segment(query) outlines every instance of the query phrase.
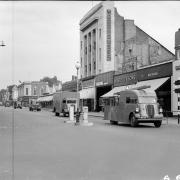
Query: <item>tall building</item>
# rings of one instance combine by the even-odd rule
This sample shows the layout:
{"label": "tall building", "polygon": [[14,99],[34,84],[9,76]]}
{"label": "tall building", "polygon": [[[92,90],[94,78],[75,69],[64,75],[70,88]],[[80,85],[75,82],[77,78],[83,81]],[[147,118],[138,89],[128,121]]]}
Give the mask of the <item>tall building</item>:
{"label": "tall building", "polygon": [[[118,86],[127,85],[127,77],[123,79],[121,76],[133,72],[145,72],[139,70],[145,68],[147,72],[149,67],[153,67],[157,65],[167,63],[175,59],[175,55],[136,25],[135,26],[134,20],[126,19],[118,13],[113,1],[103,1],[95,6],[88,12],[85,15],[80,21],[80,50],[81,72],[82,89],[80,92],[80,97],[85,105],[88,105],[90,110],[100,110],[100,105],[99,98],[104,94],[111,90],[113,87]],[[140,80],[146,80],[150,78],[159,78],[162,76],[154,76],[152,75],[145,79],[141,77]],[[135,74],[129,79],[134,79],[135,84],[137,80]],[[171,72],[169,72],[168,77],[171,77]],[[168,64],[168,68],[172,66]],[[125,81],[120,83],[118,83],[119,81]],[[162,75],[163,78],[166,75]]]}
{"label": "tall building", "polygon": [[179,111],[179,115],[180,113],[180,28],[175,34],[175,55],[176,61],[173,62],[173,71],[171,87],[172,87],[171,99],[171,103],[173,114],[176,115],[177,115]]}

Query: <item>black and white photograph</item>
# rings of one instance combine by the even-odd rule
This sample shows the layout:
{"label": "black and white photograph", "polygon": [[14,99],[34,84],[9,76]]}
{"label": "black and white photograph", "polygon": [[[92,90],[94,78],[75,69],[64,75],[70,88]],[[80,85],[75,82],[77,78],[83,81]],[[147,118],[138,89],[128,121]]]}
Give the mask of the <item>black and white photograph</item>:
{"label": "black and white photograph", "polygon": [[180,1],[175,1],[42,1],[26,1],[21,0],[9,1],[0,0],[0,180],[180,180]]}

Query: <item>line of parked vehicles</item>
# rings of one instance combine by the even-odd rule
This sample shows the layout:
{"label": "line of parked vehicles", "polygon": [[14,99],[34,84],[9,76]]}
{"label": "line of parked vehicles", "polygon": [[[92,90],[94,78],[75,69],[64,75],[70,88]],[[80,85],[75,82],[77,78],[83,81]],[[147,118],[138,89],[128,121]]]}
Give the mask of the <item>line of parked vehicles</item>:
{"label": "line of parked vehicles", "polygon": [[[113,96],[104,98],[102,99],[104,112],[104,120],[109,120],[113,124],[118,124],[119,122],[129,124],[133,127],[137,126],[140,123],[154,123],[154,126],[158,128],[162,125],[163,113],[162,109],[157,101],[157,97],[155,91],[150,91],[144,87],[140,87],[135,89],[124,90],[114,94]],[[53,94],[53,111],[56,117],[61,115],[65,116],[69,116],[69,112],[70,106],[74,106],[74,114],[79,114],[78,107],[79,93],[76,92],[60,91]],[[41,107],[40,103],[35,100],[31,100],[29,103],[29,111],[41,111]],[[22,104],[18,101],[14,103],[14,108],[22,108]]]}

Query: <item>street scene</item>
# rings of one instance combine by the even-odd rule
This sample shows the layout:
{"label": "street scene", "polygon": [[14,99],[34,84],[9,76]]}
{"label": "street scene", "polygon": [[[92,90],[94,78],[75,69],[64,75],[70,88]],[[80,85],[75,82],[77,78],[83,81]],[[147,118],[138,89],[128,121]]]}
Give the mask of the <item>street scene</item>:
{"label": "street scene", "polygon": [[127,2],[122,1],[9,1],[0,1],[0,180],[118,180],[180,180],[180,169],[179,165],[180,155],[180,26],[179,1],[170,2],[134,1]]}
{"label": "street scene", "polygon": [[177,119],[173,119],[169,120],[169,125],[164,119],[162,127],[157,129],[151,124],[142,124],[136,128],[132,128],[128,125],[121,124],[117,125],[111,125],[110,122],[95,114],[90,113],[89,120],[95,124],[92,127],[76,126],[72,124],[63,123],[68,117],[57,117],[51,112],[47,111],[35,112],[31,112],[26,108],[14,110],[8,107],[0,107],[0,114],[1,118],[0,127],[0,142],[1,146],[0,151],[0,179],[11,179],[12,146],[12,121],[14,121],[14,173],[15,179],[22,180],[26,179],[41,180],[55,180],[59,179],[68,180],[91,179],[96,180],[103,179],[121,179],[125,180],[136,179],[162,179],[167,174],[174,179],[179,173],[179,161],[180,157],[179,150],[180,146],[179,135],[179,131],[180,125],[177,125]]}

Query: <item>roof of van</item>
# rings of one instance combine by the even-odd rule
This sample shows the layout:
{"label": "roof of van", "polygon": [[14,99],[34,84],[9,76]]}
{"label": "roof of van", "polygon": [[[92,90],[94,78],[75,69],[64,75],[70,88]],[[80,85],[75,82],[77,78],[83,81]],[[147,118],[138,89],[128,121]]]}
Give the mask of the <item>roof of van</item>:
{"label": "roof of van", "polygon": [[127,90],[124,90],[118,93],[115,93],[120,95],[122,92],[133,92],[138,96],[146,96],[155,97],[156,95],[155,91],[150,91],[146,89],[138,90],[131,89]]}

